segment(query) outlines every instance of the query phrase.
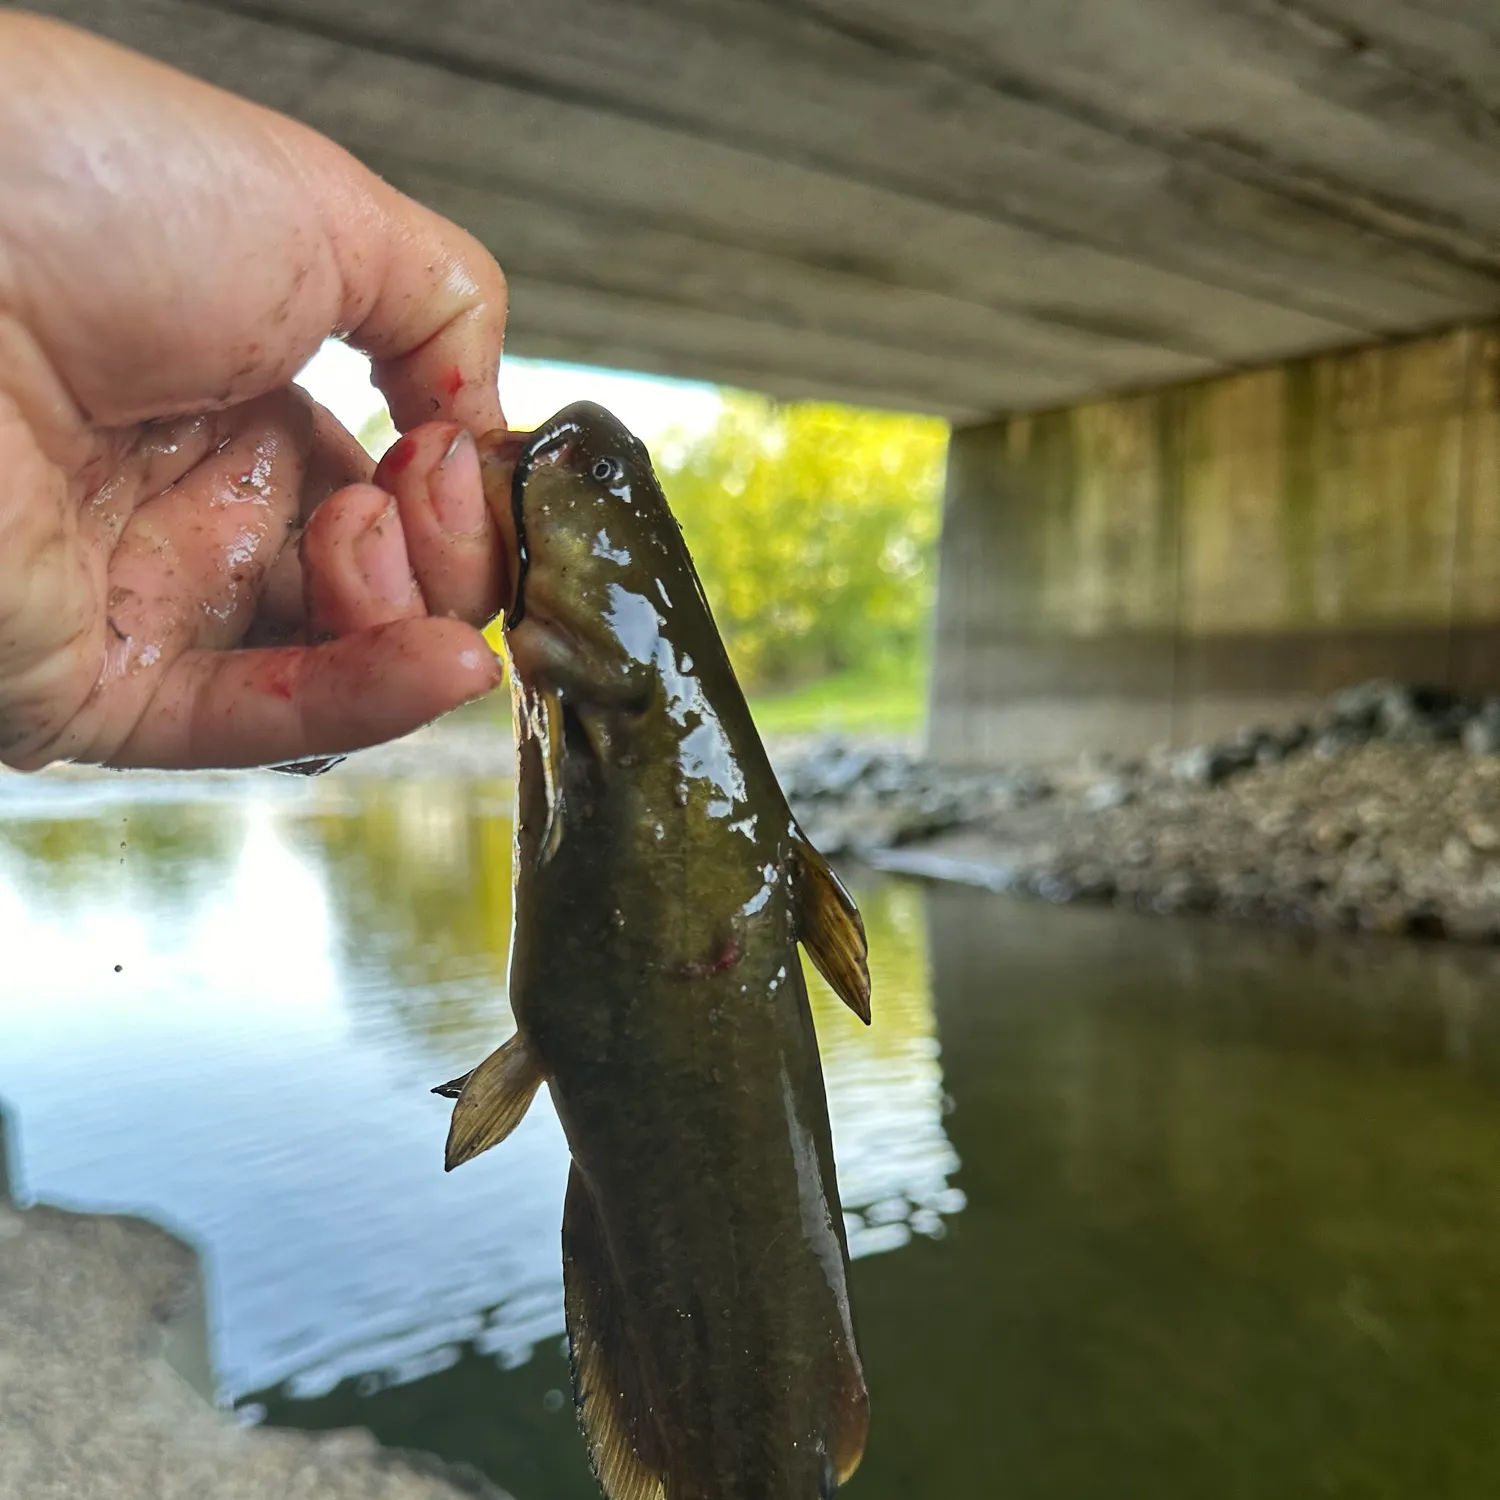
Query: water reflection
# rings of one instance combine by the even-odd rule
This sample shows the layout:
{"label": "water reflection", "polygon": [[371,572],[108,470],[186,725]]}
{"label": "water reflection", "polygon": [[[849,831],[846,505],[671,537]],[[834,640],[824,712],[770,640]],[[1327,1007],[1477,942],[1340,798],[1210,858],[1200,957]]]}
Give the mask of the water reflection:
{"label": "water reflection", "polygon": [[[877,1026],[868,1034],[819,985],[816,997],[845,1195],[858,1212],[853,1289],[873,1397],[872,1443],[852,1500],[1005,1493],[1019,1500],[1342,1497],[1352,1500],[1489,1500],[1500,1488],[1500,957],[1483,951],[1341,941],[1025,904],[978,893],[878,883],[860,888],[876,953]],[[559,1346],[557,1243],[565,1153],[550,1111],[536,1110],[506,1147],[448,1178],[437,1169],[447,1107],[424,1090],[474,1060],[506,1025],[501,978],[508,923],[508,824],[502,787],[338,787],[204,807],[134,808],[122,867],[117,806],[62,828],[58,810],[0,833],[0,1090],[16,1106],[19,1191],[164,1215],[207,1245],[223,1372],[275,1422],[369,1427],[385,1441],[470,1461],[525,1500],[592,1500]]]}
{"label": "water reflection", "polygon": [[[1500,958],[1471,951],[1346,942],[1028,905],[961,890],[901,891],[912,912],[925,911],[950,1113],[944,1123],[959,1156],[967,1205],[942,1238],[855,1262],[852,1284],[874,1404],[871,1448],[849,1494],[869,1500],[1000,1493],[1026,1500],[1345,1497],[1349,1500],[1488,1499],[1500,1484],[1500,1253]],[[417,1386],[376,1390],[346,1384],[311,1403],[264,1397],[273,1420],[331,1427],[365,1423],[391,1444],[428,1446],[473,1463],[527,1500],[593,1500],[568,1409],[566,1360],[551,1342],[509,1371],[470,1355]]]}
{"label": "water reflection", "polygon": [[[399,1385],[479,1356],[488,1368],[515,1365],[562,1331],[558,1238],[567,1154],[551,1109],[536,1109],[503,1149],[449,1178],[439,1168],[449,1106],[427,1090],[485,1055],[511,1028],[503,991],[510,922],[510,790],[503,783],[312,783],[292,790],[245,778],[236,797],[102,803],[91,789],[72,818],[66,797],[29,802],[10,783],[0,844],[0,1089],[18,1116],[20,1194],[152,1215],[205,1248],[219,1370],[230,1397],[278,1386],[308,1398],[352,1378]],[[862,893],[888,1005],[880,1029],[868,1034],[818,982],[813,1002],[828,1051],[830,1106],[857,1255],[897,1248],[915,1234],[935,1235],[963,1200],[948,1184],[956,1163],[941,1126],[942,1089],[927,988],[920,903],[909,889],[877,885]]]}
{"label": "water reflection", "polygon": [[[941,1246],[914,1246],[899,1264],[859,1267],[855,1294],[880,1313],[866,1328],[867,1356],[887,1396],[874,1430],[867,1495],[954,1492],[993,1472],[1012,1496],[1484,1496],[1500,1486],[1500,1190],[1500,965],[1492,954],[1306,940],[1296,936],[1007,905],[998,898],[948,890],[930,903],[934,981],[948,1087],[958,1104],[948,1121],[970,1205]],[[982,1434],[976,1431],[972,1394],[982,1393]]]}

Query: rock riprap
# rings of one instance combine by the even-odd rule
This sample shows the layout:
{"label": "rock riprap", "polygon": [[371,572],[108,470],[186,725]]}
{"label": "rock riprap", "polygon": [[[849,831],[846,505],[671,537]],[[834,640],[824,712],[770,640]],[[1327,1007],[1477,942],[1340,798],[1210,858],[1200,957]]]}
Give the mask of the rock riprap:
{"label": "rock riprap", "polygon": [[1500,698],[1473,699],[1438,690],[1378,681],[1340,692],[1307,721],[1279,730],[1249,729],[1222,741],[1133,759],[1092,758],[1066,768],[952,772],[895,747],[824,741],[787,754],[780,768],[790,800],[811,839],[828,852],[858,857],[891,868],[979,879],[1053,900],[1106,900],[1159,912],[1212,912],[1240,919],[1487,941],[1500,941]]}

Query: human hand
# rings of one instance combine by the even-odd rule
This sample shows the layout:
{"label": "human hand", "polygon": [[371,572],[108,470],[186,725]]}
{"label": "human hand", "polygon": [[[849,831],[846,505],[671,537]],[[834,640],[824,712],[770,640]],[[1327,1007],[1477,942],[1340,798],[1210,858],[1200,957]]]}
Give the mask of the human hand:
{"label": "human hand", "polygon": [[[478,630],[498,609],[504,546],[482,497],[474,435],[503,427],[496,382],[506,303],[501,271],[475,239],[388,187],[339,148],[302,126],[71,28],[11,11],[0,14],[0,762],[28,770],[62,759],[122,766],[246,766],[345,752],[400,735],[495,686],[500,667]],[[366,350],[402,437],[376,470],[357,442],[290,381],[328,334]]]}

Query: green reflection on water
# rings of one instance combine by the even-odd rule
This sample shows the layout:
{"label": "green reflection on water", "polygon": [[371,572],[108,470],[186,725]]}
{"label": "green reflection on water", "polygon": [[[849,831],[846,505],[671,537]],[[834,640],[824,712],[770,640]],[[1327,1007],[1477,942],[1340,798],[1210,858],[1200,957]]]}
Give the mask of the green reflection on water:
{"label": "green reflection on water", "polygon": [[931,904],[935,983],[948,1089],[959,1103],[948,1124],[970,1204],[943,1243],[859,1267],[868,1356],[887,1397],[872,1440],[869,1495],[970,1485],[990,1467],[1015,1496],[1492,1496],[1500,1485],[1500,1124],[1493,958],[1379,945],[1304,944],[1291,936],[1036,909],[1007,921],[993,898],[944,891]]}
{"label": "green reflection on water", "polygon": [[93,816],[37,819],[19,818],[0,821],[0,854],[12,860],[38,903],[77,899],[105,887],[127,886],[142,891],[155,906],[176,910],[197,903],[206,871],[218,872],[229,864],[243,837],[242,825],[217,805],[189,805],[133,806]]}
{"label": "green reflection on water", "polygon": [[294,827],[292,838],[321,868],[347,970],[378,973],[381,983],[351,988],[350,998],[356,1012],[373,1008],[371,1024],[397,1027],[410,1039],[447,1053],[458,1040],[478,1049],[475,1063],[512,1029],[504,993],[511,924],[511,790],[507,783],[418,782],[361,785],[355,798],[335,798]]}
{"label": "green reflection on water", "polygon": [[[854,1290],[875,1405],[871,1447],[852,1496],[1004,1494],[1029,1500],[1091,1500],[1095,1497],[1491,1497],[1500,1487],[1500,1021],[1493,956],[1378,944],[1361,945],[1016,904],[979,894],[894,887],[891,902],[871,902],[872,922],[898,927],[926,905],[950,1119],[968,1204],[943,1237],[855,1263]],[[567,1410],[549,1410],[547,1392],[566,1389],[566,1363],[551,1345],[517,1371],[472,1356],[419,1384],[361,1397],[350,1387],[314,1403],[269,1402],[272,1420],[328,1426],[365,1422],[389,1442],[431,1447],[478,1464],[525,1499],[592,1495]]]}

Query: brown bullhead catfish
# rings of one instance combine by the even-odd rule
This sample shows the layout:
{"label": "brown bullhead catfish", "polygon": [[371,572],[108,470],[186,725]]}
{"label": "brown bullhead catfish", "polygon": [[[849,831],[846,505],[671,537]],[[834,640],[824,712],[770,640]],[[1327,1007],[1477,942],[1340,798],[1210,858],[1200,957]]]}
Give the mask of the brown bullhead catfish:
{"label": "brown bullhead catfish", "polygon": [[576,1402],[597,1478],[610,1500],[827,1500],[857,1467],[866,1441],[868,1401],[847,1293],[847,1253],[820,1061],[797,945],[800,941],[835,991],[868,1023],[869,988],[864,931],[851,897],[797,827],[752,722],[686,546],[640,442],[603,408],[580,402],[556,415],[522,448],[508,494],[518,562],[505,623],[519,745],[510,995],[517,1033],[469,1075],[437,1090],[456,1099],[446,1153],[449,1170],[506,1138],[546,1082],[572,1153],[561,1240]]}

